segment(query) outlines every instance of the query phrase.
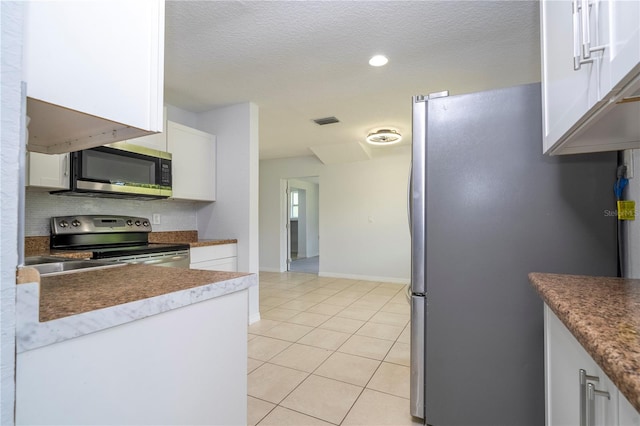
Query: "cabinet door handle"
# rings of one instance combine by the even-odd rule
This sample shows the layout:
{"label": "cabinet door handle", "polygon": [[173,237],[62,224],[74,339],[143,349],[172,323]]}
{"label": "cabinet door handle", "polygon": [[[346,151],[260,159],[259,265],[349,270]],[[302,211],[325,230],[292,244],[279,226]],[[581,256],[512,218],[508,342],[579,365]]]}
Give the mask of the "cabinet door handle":
{"label": "cabinet door handle", "polygon": [[69,158],[70,154],[66,154],[64,157],[64,163],[63,167],[64,171],[64,177],[69,176],[70,169],[69,168]]}
{"label": "cabinet door handle", "polygon": [[581,66],[581,42],[580,29],[581,13],[580,15],[581,8],[578,0],[573,0],[572,5],[573,38],[574,48],[573,50],[574,70],[579,70]]}
{"label": "cabinet door handle", "polygon": [[587,401],[588,394],[587,382],[590,381],[599,382],[599,377],[595,376],[587,375],[586,370],[580,368],[579,373],[579,420],[580,418],[579,425],[582,426],[588,426]]}
{"label": "cabinet door handle", "polygon": [[[591,9],[597,6],[590,4],[590,0],[582,0],[582,5],[581,9],[582,17],[582,42],[583,56],[584,60],[588,60],[591,57],[591,53],[604,50],[606,46],[598,45],[600,46],[591,47],[591,36],[590,17]],[[595,15],[595,26],[596,32],[599,27],[599,15],[596,10]]]}
{"label": "cabinet door handle", "polygon": [[590,25],[589,19],[590,17],[589,0],[581,0],[582,2],[581,12],[582,22],[582,37],[583,59],[590,59]]}
{"label": "cabinet door handle", "polygon": [[[590,0],[572,0],[572,14],[573,36],[574,47],[573,52],[573,66],[575,71],[580,70],[582,65],[595,62],[591,57],[591,53],[605,50],[606,46],[602,45],[591,47],[590,9],[594,6],[590,4]],[[596,13],[595,25],[597,30],[599,26],[598,14]]]}
{"label": "cabinet door handle", "polygon": [[596,390],[594,384],[590,383],[587,386],[587,403],[588,407],[587,412],[587,426],[595,426],[595,397],[600,396],[605,397],[610,400],[610,394],[608,391]]}

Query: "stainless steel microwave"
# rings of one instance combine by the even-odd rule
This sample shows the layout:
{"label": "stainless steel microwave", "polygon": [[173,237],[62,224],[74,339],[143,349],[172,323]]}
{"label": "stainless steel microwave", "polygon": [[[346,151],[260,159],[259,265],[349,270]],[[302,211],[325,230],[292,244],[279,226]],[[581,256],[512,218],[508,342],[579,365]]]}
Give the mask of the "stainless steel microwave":
{"label": "stainless steel microwave", "polygon": [[112,144],[70,153],[70,181],[69,190],[51,192],[50,194],[87,196],[117,198],[129,198],[145,200],[167,198],[172,195],[172,178],[171,153],[160,151],[123,142],[118,142]]}

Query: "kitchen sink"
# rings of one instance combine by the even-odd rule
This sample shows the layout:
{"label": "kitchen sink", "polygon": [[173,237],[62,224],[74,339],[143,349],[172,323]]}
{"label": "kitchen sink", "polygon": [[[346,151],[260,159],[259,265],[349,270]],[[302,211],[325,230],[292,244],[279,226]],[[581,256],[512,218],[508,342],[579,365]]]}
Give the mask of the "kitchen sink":
{"label": "kitchen sink", "polygon": [[59,257],[56,261],[29,264],[25,262],[25,266],[29,266],[38,270],[41,277],[81,272],[102,269],[124,266],[127,264],[126,263],[118,262],[110,262],[91,260],[67,260],[61,261]]}

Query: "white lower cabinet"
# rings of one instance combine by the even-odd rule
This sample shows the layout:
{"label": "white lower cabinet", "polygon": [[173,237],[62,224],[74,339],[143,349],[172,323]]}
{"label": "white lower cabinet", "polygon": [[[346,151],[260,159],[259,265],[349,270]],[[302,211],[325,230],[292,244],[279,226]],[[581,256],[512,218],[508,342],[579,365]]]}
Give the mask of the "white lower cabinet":
{"label": "white lower cabinet", "polygon": [[16,424],[69,425],[109,424],[114,425],[185,425],[189,424],[226,425],[246,425],[247,395],[247,339],[248,291],[243,290],[111,328],[17,354],[16,367]]}
{"label": "white lower cabinet", "polygon": [[237,272],[237,244],[233,243],[231,244],[225,244],[201,247],[193,247],[190,251],[190,269],[196,269],[211,270],[231,272]]}
{"label": "white lower cabinet", "polygon": [[46,154],[35,152],[28,152],[26,161],[27,165],[27,180],[26,185],[30,187],[39,187],[53,189],[69,189],[70,179],[69,175],[70,171],[70,154]]}
{"label": "white lower cabinet", "polygon": [[619,416],[618,420],[620,425],[629,426],[640,426],[640,414],[631,404],[626,398],[625,396],[620,393],[618,401],[619,405]]}
{"label": "white lower cabinet", "polygon": [[546,304],[544,310],[545,332],[545,357],[546,425],[551,426],[568,425],[595,426],[640,425],[640,416],[633,406],[629,403],[603,371]]}

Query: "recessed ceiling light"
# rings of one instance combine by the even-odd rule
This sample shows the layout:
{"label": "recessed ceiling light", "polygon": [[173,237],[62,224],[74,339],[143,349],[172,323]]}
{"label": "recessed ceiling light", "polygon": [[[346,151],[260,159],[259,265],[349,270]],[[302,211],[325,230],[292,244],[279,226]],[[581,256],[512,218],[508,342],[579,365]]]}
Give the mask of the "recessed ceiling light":
{"label": "recessed ceiling light", "polygon": [[369,64],[372,66],[378,67],[386,65],[388,63],[388,59],[386,56],[382,55],[375,55],[377,56],[373,56],[369,61]]}

